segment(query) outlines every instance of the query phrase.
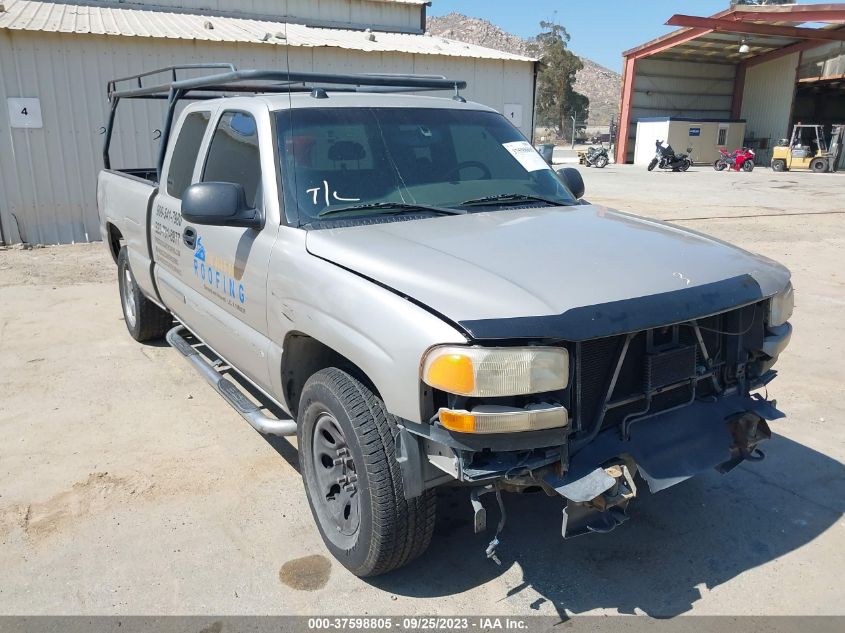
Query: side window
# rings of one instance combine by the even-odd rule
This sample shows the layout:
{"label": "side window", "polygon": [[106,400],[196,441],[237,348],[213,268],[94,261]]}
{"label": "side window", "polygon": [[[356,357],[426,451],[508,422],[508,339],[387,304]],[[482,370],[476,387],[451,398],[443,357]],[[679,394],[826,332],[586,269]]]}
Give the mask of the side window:
{"label": "side window", "polygon": [[261,175],[257,128],[254,118],[249,114],[238,112],[225,112],[221,117],[216,128],[211,142],[202,177],[202,182],[227,182],[241,184],[245,190],[247,204],[251,208],[255,206],[256,197],[261,181]]}
{"label": "side window", "polygon": [[184,191],[190,184],[202,140],[207,127],[210,116],[209,112],[192,112],[186,117],[177,137],[173,150],[167,175],[166,190],[169,195],[180,199]]}

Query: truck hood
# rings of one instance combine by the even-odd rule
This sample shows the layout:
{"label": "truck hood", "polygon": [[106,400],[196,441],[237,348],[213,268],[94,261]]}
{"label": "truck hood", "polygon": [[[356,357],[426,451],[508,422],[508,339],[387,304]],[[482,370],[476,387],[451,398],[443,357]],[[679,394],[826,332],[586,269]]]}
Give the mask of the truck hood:
{"label": "truck hood", "polygon": [[309,231],[306,240],[308,252],[382,284],[459,326],[473,339],[548,338],[583,340],[680,322],[752,303],[781,291],[789,281],[789,272],[779,264],[699,233],[593,205],[509,210]]}

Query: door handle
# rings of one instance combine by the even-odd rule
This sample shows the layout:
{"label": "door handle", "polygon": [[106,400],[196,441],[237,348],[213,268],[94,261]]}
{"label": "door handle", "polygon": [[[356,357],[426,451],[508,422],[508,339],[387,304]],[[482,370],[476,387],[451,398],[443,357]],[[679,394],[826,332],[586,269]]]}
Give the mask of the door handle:
{"label": "door handle", "polygon": [[196,245],[196,239],[197,235],[195,229],[189,226],[184,229],[183,234],[183,240],[186,245],[193,250]]}

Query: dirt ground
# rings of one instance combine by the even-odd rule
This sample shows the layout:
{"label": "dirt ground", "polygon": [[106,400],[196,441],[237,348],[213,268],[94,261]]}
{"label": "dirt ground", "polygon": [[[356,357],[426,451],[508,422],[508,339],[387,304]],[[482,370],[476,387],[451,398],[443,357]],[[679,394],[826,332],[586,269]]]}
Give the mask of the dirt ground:
{"label": "dirt ground", "polygon": [[488,535],[473,535],[466,493],[445,492],[438,501],[439,516],[433,545],[421,561],[392,575],[368,580],[356,579],[327,555],[311,518],[299,476],[295,447],[285,439],[265,439],[243,422],[172,349],[163,344],[138,345],[126,333],[119,305],[114,266],[102,244],[0,251],[0,614],[543,614],[845,614],[845,518],[845,336],[842,331],[845,306],[845,175],[776,174],[764,169],[734,175],[697,167],[686,174],[647,173],[643,168],[610,166],[601,171],[583,169],[589,200],[707,232],[790,266],[796,291],[795,335],[769,391],[789,417],[775,423],[764,463],[745,464],[726,476],[709,473],[637,502],[632,519],[612,533],[564,541],[560,538],[561,504],[542,495],[508,496],[509,520],[500,546],[501,567],[484,559]]}

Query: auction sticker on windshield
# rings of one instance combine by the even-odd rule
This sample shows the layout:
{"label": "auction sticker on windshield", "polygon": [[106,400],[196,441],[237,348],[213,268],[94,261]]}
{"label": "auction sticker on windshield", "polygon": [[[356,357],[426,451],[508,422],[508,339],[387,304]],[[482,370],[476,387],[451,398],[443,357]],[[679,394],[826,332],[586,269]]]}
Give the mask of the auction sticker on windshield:
{"label": "auction sticker on windshield", "polygon": [[522,166],[526,171],[530,172],[545,169],[551,169],[546,162],[532,146],[528,141],[515,141],[502,144],[503,146]]}

